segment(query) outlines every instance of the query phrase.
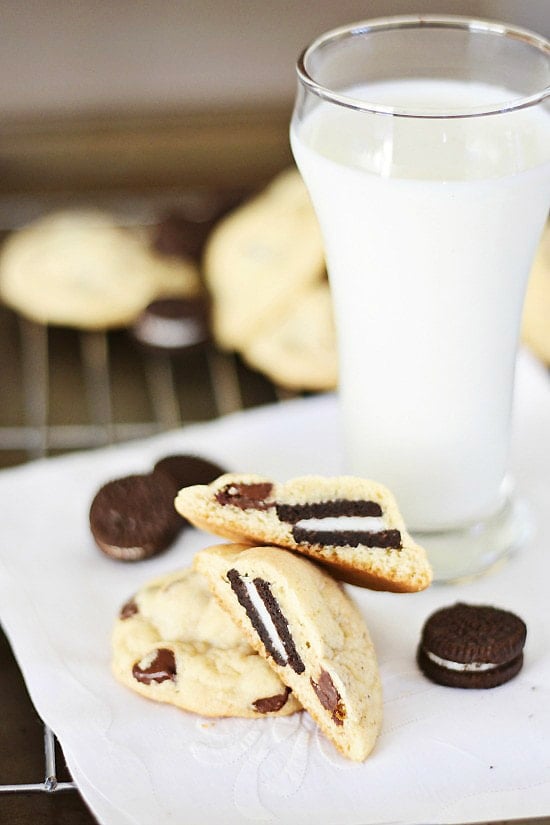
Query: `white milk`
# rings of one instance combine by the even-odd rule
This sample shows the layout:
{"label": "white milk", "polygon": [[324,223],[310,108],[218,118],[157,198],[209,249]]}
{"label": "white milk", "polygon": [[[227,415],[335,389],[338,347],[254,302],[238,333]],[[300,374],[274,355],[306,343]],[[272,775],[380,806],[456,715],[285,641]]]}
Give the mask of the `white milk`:
{"label": "white milk", "polygon": [[[310,192],[323,231],[338,328],[340,355],[340,392],[349,472],[385,482],[394,492],[412,530],[432,530],[458,526],[490,514],[497,507],[507,466],[514,367],[524,289],[532,260],[550,203],[550,115],[539,107],[485,117],[423,120],[368,114],[321,102],[300,124],[292,123],[291,140],[295,158]],[[450,81],[411,80],[353,90],[354,95],[385,104],[412,106],[423,111],[476,106],[518,97],[502,89]]]}

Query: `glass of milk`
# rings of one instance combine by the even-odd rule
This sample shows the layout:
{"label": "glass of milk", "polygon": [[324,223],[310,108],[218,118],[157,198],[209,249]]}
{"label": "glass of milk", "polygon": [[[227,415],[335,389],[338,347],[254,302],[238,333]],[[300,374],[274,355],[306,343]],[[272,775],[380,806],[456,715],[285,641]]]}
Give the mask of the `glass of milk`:
{"label": "glass of milk", "polygon": [[527,512],[514,493],[508,470],[514,373],[525,285],[550,204],[550,43],[531,32],[504,24],[446,16],[408,16],[373,20],[340,28],[320,37],[304,51],[298,62],[298,93],[291,125],[291,142],[295,159],[307,186],[322,229],[338,334],[340,382],[339,393],[347,472],[383,482],[393,490],[412,534],[427,547],[438,580],[454,580],[480,573],[525,542],[529,530]]}

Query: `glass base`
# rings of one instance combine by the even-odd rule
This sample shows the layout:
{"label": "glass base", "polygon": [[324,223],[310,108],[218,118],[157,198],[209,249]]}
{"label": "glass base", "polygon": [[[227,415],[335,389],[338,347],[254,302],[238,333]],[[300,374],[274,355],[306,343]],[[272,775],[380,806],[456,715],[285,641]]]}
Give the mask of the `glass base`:
{"label": "glass base", "polygon": [[533,531],[533,521],[530,510],[525,502],[509,495],[500,509],[487,520],[474,523],[465,528],[446,531],[422,532],[412,532],[414,539],[426,549],[434,574],[434,583],[459,583],[483,575],[501,564],[512,554],[528,541]]}

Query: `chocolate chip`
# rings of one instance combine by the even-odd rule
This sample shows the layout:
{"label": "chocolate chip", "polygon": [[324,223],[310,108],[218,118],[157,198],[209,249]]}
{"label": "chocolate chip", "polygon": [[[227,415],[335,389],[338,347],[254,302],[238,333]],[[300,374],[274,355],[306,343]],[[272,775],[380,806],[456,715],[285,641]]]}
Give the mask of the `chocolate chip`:
{"label": "chocolate chip", "polygon": [[119,615],[120,619],[123,620],[127,619],[139,612],[137,604],[133,598],[132,598],[122,606]]}
{"label": "chocolate chip", "polygon": [[270,481],[266,483],[241,484],[230,483],[216,493],[216,500],[223,506],[230,504],[243,509],[267,510],[273,506],[273,502],[266,501],[273,489],[273,485]]}
{"label": "chocolate chip", "polygon": [[141,668],[139,663],[134,664],[132,672],[135,679],[144,684],[148,685],[154,682],[159,683],[169,680],[175,680],[176,674],[176,666],[175,657],[173,651],[165,648],[161,648],[157,650],[155,657],[147,667]]}
{"label": "chocolate chip", "polygon": [[338,726],[342,726],[346,715],[345,707],[341,700],[341,696],[336,689],[329,673],[322,669],[317,682],[310,678],[310,682],[322,706],[331,713],[333,722]]}
{"label": "chocolate chip", "polygon": [[291,692],[290,688],[286,687],[283,693],[264,698],[260,698],[254,701],[253,705],[257,712],[262,713],[267,713],[279,711],[286,703]]}
{"label": "chocolate chip", "polygon": [[354,500],[336,499],[330,501],[314,502],[302,504],[277,504],[276,509],[279,520],[288,523],[294,524],[303,519],[349,516],[370,517],[379,517],[383,515],[382,507],[377,502],[366,500]]}

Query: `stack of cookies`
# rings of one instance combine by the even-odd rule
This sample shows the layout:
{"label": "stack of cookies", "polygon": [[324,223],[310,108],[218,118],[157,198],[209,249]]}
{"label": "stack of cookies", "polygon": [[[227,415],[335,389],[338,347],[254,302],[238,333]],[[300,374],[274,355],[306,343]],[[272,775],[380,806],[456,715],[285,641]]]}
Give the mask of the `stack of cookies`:
{"label": "stack of cookies", "polygon": [[371,752],[382,724],[382,695],[376,655],[365,621],[340,580],[375,589],[406,592],[422,590],[431,583],[431,571],[425,553],[409,536],[392,494],[380,484],[351,477],[330,478],[310,476],[280,484],[260,476],[225,473],[209,483],[186,486],[176,495],[176,510],[189,523],[233,542],[209,546],[196,555],[192,569],[180,570],[146,585],[123,605],[115,625],[113,667],[116,678],[143,696],[206,715],[253,717],[290,714],[304,707],[341,754],[360,762]]}
{"label": "stack of cookies", "polygon": [[282,173],[262,192],[232,212],[217,224],[207,241],[203,261],[204,277],[212,302],[212,322],[214,339],[222,348],[239,352],[252,367],[265,373],[278,385],[297,390],[325,390],[334,388],[337,380],[336,343],[330,292],[325,267],[322,237],[307,191],[297,170],[291,169]]}
{"label": "stack of cookies", "polygon": [[522,325],[522,337],[524,342],[545,364],[550,366],[550,221],[545,227],[530,275],[524,306]]}

